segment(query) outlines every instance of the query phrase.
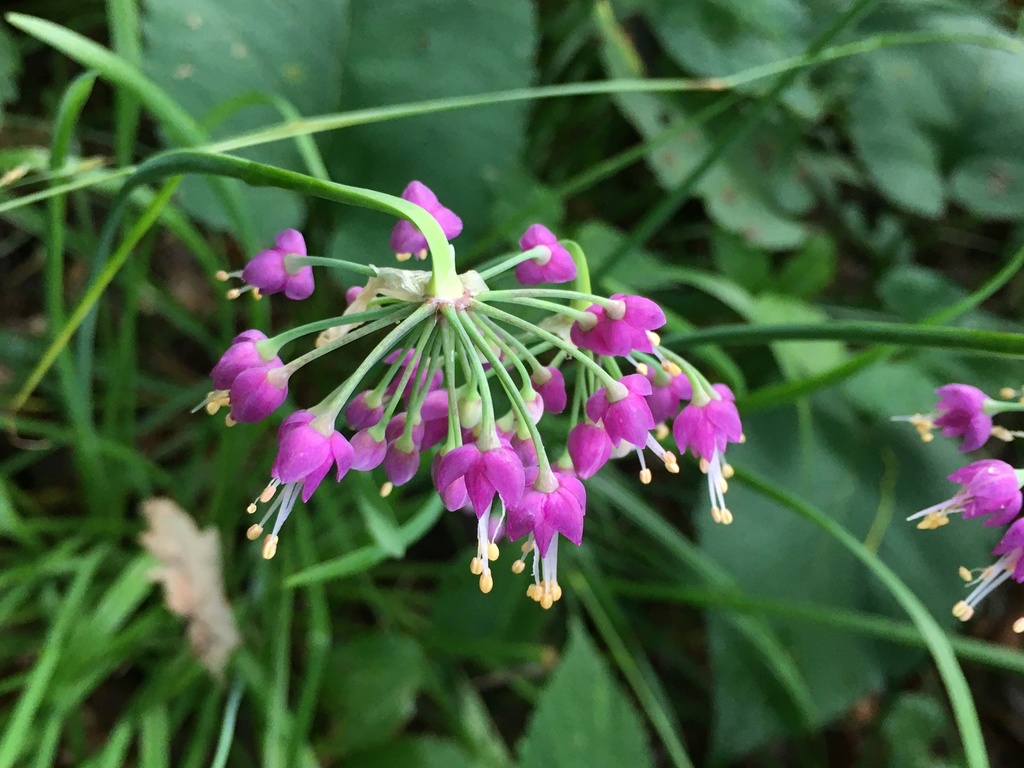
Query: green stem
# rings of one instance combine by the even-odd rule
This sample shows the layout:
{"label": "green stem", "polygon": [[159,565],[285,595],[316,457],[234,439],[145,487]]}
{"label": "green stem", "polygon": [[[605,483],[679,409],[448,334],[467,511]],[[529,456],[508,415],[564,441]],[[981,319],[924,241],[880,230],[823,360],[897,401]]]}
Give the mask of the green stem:
{"label": "green stem", "polygon": [[[667,359],[679,365],[690,382],[696,405],[701,405],[720,398],[719,394],[713,390],[712,386],[702,373],[684,358],[661,344],[659,347]],[[698,393],[704,397],[703,401],[698,397]]]}
{"label": "green stem", "polygon": [[425,371],[422,357],[417,366],[417,379],[414,383],[414,390],[409,400],[409,405],[403,435],[403,445],[411,443],[412,431],[419,420],[419,415],[426,396],[430,390],[430,383],[443,361],[438,353],[442,343],[437,325],[437,317],[435,313],[430,340],[425,350],[425,357],[429,362],[429,366]]}
{"label": "green stem", "polygon": [[285,256],[285,265],[288,272],[293,272],[294,268],[304,266],[320,266],[347,270],[373,277],[378,276],[379,271],[375,266],[338,259],[313,256],[305,256],[290,253]]}
{"label": "green stem", "polygon": [[449,450],[462,444],[462,433],[458,405],[458,400],[456,383],[455,348],[456,347],[453,330],[447,318],[442,327],[442,346],[444,358],[444,382],[447,390],[449,414],[448,425],[448,433],[445,450]]}
{"label": "green stem", "polygon": [[379,423],[370,430],[375,439],[380,440],[384,438],[387,426],[402,400],[401,394],[405,391],[413,375],[414,369],[418,368],[420,359],[433,333],[436,324],[431,324],[424,327],[413,349],[413,353],[409,360],[404,363],[403,370],[393,397],[388,404]]}
{"label": "green stem", "polygon": [[[365,325],[342,337],[335,339],[300,356],[288,362],[284,367],[289,376],[307,364],[344,346],[351,342],[372,334],[393,323],[395,318],[388,318]],[[430,307],[420,307],[402,321],[396,330],[418,322],[430,311]]]}
{"label": "green stem", "polygon": [[549,342],[586,366],[607,387],[615,388],[619,383],[612,377],[598,364],[573,345],[555,334],[509,313],[491,306],[474,301],[473,306],[474,311],[497,319],[525,330]]}
{"label": "green stem", "polygon": [[988,768],[989,762],[977,713],[970,690],[946,634],[926,608],[903,581],[881,560],[848,531],[821,511],[763,477],[750,471],[736,468],[736,478],[764,496],[791,510],[823,530],[855,557],[875,575],[906,612],[921,634],[931,654],[948,693],[962,741],[969,768]]}
{"label": "green stem", "polygon": [[491,290],[480,293],[475,297],[481,301],[526,298],[559,298],[585,302],[587,307],[594,303],[607,308],[616,307],[621,308],[621,301],[600,296],[587,292],[565,289],[531,287],[516,289]]}
{"label": "green stem", "polygon": [[501,335],[498,343],[504,345],[503,350],[516,364],[520,363],[517,356],[508,347],[512,347],[528,360],[535,372],[541,371],[544,367],[532,351],[513,334],[505,332],[491,319],[483,315],[479,315],[479,320],[486,324],[489,333],[495,336]]}
{"label": "green stem", "polygon": [[483,333],[485,337],[498,347],[501,352],[510,360],[522,379],[522,387],[531,387],[530,374],[511,345],[504,340],[494,329],[492,321],[485,317],[473,315],[471,319]]}
{"label": "green stem", "polygon": [[505,297],[498,294],[503,292],[484,292],[473,298],[481,302],[487,301],[532,307],[548,311],[554,314],[563,315],[579,320],[588,318],[593,321],[593,315],[584,311],[542,299],[526,297]]}
{"label": "green stem", "polygon": [[307,335],[343,325],[349,325],[379,320],[392,319],[409,311],[408,305],[394,308],[376,310],[334,317],[297,327],[260,342],[256,345],[264,359],[271,358],[276,355],[287,343]]}
{"label": "green stem", "polygon": [[444,316],[457,335],[463,348],[463,366],[472,364],[473,374],[480,385],[477,389],[483,401],[483,408],[480,435],[492,435],[496,434],[494,410],[492,396],[487,380],[487,374],[480,359],[473,342],[462,322],[462,317],[458,311],[449,306],[444,308]]}
{"label": "green stem", "polygon": [[664,343],[689,348],[712,344],[742,346],[766,344],[782,341],[808,341],[835,340],[862,343],[884,342],[904,346],[928,347],[1018,356],[1024,355],[1024,334],[983,331],[954,328],[931,328],[894,323],[867,321],[841,321],[813,324],[740,324],[720,326],[670,337]]}
{"label": "green stem", "polygon": [[478,273],[481,279],[486,280],[494,276],[499,275],[513,268],[519,264],[528,260],[535,258],[545,252],[549,252],[548,246],[539,246],[523,252],[519,252],[509,257],[504,258],[493,266],[484,269]]}
{"label": "green stem", "polygon": [[[572,258],[577,269],[577,275],[573,284],[576,290],[582,294],[591,295],[592,291],[591,279],[588,261],[581,247],[574,241],[562,241],[562,245],[566,248]],[[581,299],[572,301],[570,306],[577,310],[585,310],[589,304]]]}

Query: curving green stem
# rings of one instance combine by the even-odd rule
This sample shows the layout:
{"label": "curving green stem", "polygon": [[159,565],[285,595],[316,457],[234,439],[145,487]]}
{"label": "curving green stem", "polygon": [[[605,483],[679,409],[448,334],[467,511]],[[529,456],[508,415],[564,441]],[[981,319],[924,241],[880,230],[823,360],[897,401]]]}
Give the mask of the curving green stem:
{"label": "curving green stem", "polygon": [[[560,241],[571,256],[577,269],[577,275],[573,283],[575,290],[582,294],[592,295],[591,280],[588,261],[581,247],[574,241]],[[570,306],[577,310],[585,310],[590,304],[581,299],[574,299]]]}
{"label": "curving green stem", "polygon": [[690,382],[693,395],[692,402],[698,406],[702,406],[713,400],[717,400],[721,397],[713,388],[711,384],[701,372],[684,358],[666,347],[659,345],[659,349],[665,357],[679,366]]}
{"label": "curving green stem", "polygon": [[743,346],[765,344],[781,341],[837,340],[864,343],[882,342],[905,346],[931,347],[1019,356],[1024,356],[1024,334],[985,331],[956,328],[938,328],[872,321],[836,321],[813,324],[734,324],[674,335],[662,342],[690,348],[710,344]]}
{"label": "curving green stem", "polygon": [[456,383],[456,343],[451,325],[446,319],[441,328],[442,338],[442,349],[444,360],[444,380],[447,392],[449,413],[447,442],[441,452],[444,453],[462,444],[462,432],[459,413]]}
{"label": "curving green stem", "polygon": [[[394,317],[373,322],[359,328],[352,332],[313,349],[288,362],[284,367],[289,376],[302,367],[315,360],[334,351],[343,346],[353,341],[365,337],[394,323]],[[399,327],[403,327],[415,318],[416,323],[425,315],[416,316],[418,312],[414,312],[403,320]]]}
{"label": "curving green stem", "polygon": [[276,355],[286,344],[303,336],[318,332],[342,325],[349,325],[388,319],[392,319],[409,311],[408,306],[401,306],[339,316],[303,325],[289,330],[275,336],[259,342],[256,345],[262,357],[268,359]]}
{"label": "curving green stem", "polygon": [[529,372],[511,345],[500,335],[494,330],[494,322],[483,316],[472,315],[471,320],[483,333],[487,340],[493,343],[513,364],[521,378],[523,388],[532,387]]}
{"label": "curving green stem", "polygon": [[483,401],[480,435],[489,437],[496,434],[494,409],[492,396],[487,381],[487,374],[484,369],[471,338],[462,323],[462,318],[457,310],[451,307],[446,307],[442,310],[446,320],[455,332],[460,342],[463,365],[467,368],[466,372],[469,377],[471,369],[474,379],[481,384],[477,389]]}
{"label": "curving green stem", "polygon": [[490,278],[503,273],[528,260],[538,257],[549,250],[546,246],[539,246],[523,252],[518,252],[511,256],[506,258],[498,257],[500,261],[492,266],[484,269],[478,272],[481,279],[486,280]]}
{"label": "curving green stem", "polygon": [[288,253],[285,257],[285,267],[290,273],[295,268],[306,266],[319,266],[346,270],[373,277],[378,276],[379,271],[375,266],[326,257],[310,256]]}
{"label": "curving green stem", "polygon": [[621,309],[622,305],[620,301],[582,291],[555,288],[529,287],[529,288],[490,290],[477,294],[476,298],[483,301],[494,300],[528,298],[568,299],[584,302],[586,307],[595,304],[608,308],[615,307]]}
{"label": "curving green stem", "polygon": [[[402,400],[401,394],[406,388],[413,375],[414,369],[417,368],[424,352],[427,347],[436,327],[436,315],[435,322],[425,325],[413,349],[413,355],[404,366],[396,390],[396,394],[389,402],[378,424],[370,428],[370,433],[378,441],[385,437],[386,428]],[[404,356],[400,356],[400,363]],[[432,309],[427,306],[423,309]]]}
{"label": "curving green stem", "polygon": [[481,302],[488,301],[531,307],[548,311],[554,314],[563,315],[579,320],[594,319],[593,315],[584,311],[543,299],[528,297],[508,297],[496,295],[504,292],[483,292],[473,298]]}
{"label": "curving green stem", "polygon": [[516,352],[527,359],[535,373],[543,369],[543,365],[535,355],[533,351],[511,333],[506,332],[497,325],[493,320],[483,315],[478,315],[475,319],[485,324],[488,334],[497,338],[496,343],[502,344],[502,351],[518,364],[518,356],[508,347],[514,347]]}
{"label": "curving green stem", "polygon": [[476,311],[525,330],[551,343],[558,348],[580,362],[600,380],[605,386],[614,389],[619,383],[598,364],[574,345],[553,333],[537,326],[516,316],[491,306],[474,301],[472,308]]}

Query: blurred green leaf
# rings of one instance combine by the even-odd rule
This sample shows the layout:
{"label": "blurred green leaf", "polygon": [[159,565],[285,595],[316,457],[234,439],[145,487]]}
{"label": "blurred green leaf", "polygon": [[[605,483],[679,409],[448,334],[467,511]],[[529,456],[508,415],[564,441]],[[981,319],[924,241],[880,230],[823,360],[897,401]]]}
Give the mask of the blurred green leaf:
{"label": "blurred green leaf", "polygon": [[358,637],[336,648],[327,662],[328,681],[322,692],[326,708],[332,713],[332,727],[327,739],[336,749],[346,754],[383,743],[415,715],[417,698],[426,678],[427,664],[419,644],[405,635],[375,633]]}
{"label": "blurred green leaf", "polygon": [[562,660],[539,699],[519,748],[520,768],[546,768],[550,766],[586,765],[590,768],[642,768],[653,765],[646,735],[636,710],[609,673],[602,658],[580,624],[574,622]]}
{"label": "blurred green leaf", "polygon": [[[819,342],[778,342],[770,345],[784,375],[790,379],[813,375],[832,368],[846,360],[849,356],[842,342],[823,341]],[[825,322],[828,318],[825,312],[815,306],[796,299],[770,294],[764,294],[756,298],[751,318],[759,323],[816,322]]]}
{"label": "blurred green leaf", "polygon": [[804,299],[814,298],[832,283],[835,278],[837,263],[837,253],[835,243],[829,236],[817,234],[810,237],[797,252],[787,257],[777,279],[778,290],[788,295]]}
{"label": "blurred green leaf", "polygon": [[350,768],[450,768],[473,768],[480,764],[471,759],[455,742],[433,736],[418,736],[399,739],[381,747],[352,755],[345,763]]}
{"label": "blurred green leaf", "polygon": [[716,269],[729,279],[753,293],[759,292],[771,279],[771,261],[769,255],[762,249],[748,243],[738,236],[717,229],[712,236],[712,254]]}
{"label": "blurred green leaf", "polygon": [[937,758],[933,749],[938,738],[949,726],[947,711],[943,703],[924,693],[906,693],[899,696],[883,720],[881,729],[888,747],[888,768],[952,768],[957,764]]}
{"label": "blurred green leaf", "polygon": [[3,121],[3,106],[17,99],[18,91],[16,80],[20,70],[20,58],[16,43],[4,29],[0,26],[0,126]]}

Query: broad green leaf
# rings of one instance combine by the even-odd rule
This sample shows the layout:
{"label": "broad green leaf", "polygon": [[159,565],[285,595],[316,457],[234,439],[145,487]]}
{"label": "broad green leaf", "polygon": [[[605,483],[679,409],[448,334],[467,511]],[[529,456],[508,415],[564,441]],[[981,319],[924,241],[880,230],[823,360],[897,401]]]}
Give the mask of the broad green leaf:
{"label": "broad green leaf", "polygon": [[597,768],[643,768],[653,763],[643,726],[633,705],[610,674],[602,658],[580,624],[574,622],[563,658],[538,700],[523,740],[519,746],[520,768],[547,768],[552,765]]}
{"label": "broad green leaf", "polygon": [[[924,532],[903,520],[907,515],[951,496],[955,489],[944,477],[964,462],[951,442],[938,439],[924,447],[913,430],[887,420],[899,411],[873,412],[868,426],[834,395],[802,420],[790,409],[752,414],[743,420],[748,443],[730,449],[731,461],[766,475],[821,508],[877,551],[938,617],[952,629],[951,605],[962,596],[963,584],[956,573],[959,565],[977,566],[989,563],[994,532],[969,521],[955,521],[941,530]],[[715,525],[705,513],[697,518],[702,545],[733,575],[746,594],[798,601],[898,616],[900,611],[873,578],[844,550],[793,514],[734,482],[726,498],[736,520],[730,527]],[[857,636],[778,620],[772,622],[807,681],[824,723],[840,716],[857,698],[917,665],[921,656]],[[715,673],[716,724],[714,741],[721,753],[739,755],[787,731],[784,725],[760,699],[757,671],[736,654],[732,632],[721,619],[711,616],[709,641]],[[879,390],[864,402],[886,404],[885,393],[893,388],[893,381],[880,376],[859,383]]]}
{"label": "broad green leaf", "polygon": [[348,768],[447,768],[473,768],[480,764],[471,759],[459,745],[452,741],[433,736],[419,736],[398,739],[380,747],[353,755],[345,762]]}
{"label": "broad green leaf", "polygon": [[330,683],[324,686],[322,695],[328,710],[332,713],[331,726],[326,738],[337,750],[346,754],[382,743],[392,736],[415,715],[417,697],[424,684],[427,673],[426,661],[418,643],[404,635],[375,633],[360,636],[334,649],[326,667]]}
{"label": "broad green leaf", "polygon": [[813,298],[832,283],[836,276],[837,255],[835,242],[828,236],[819,234],[808,238],[800,250],[788,257],[778,276],[777,282],[778,290],[787,295],[805,299]]}
{"label": "broad green leaf", "polygon": [[716,269],[726,277],[755,294],[768,284],[771,278],[772,263],[769,255],[763,250],[746,242],[740,237],[717,229],[712,236],[712,255]]}
{"label": "broad green leaf", "polygon": [[[842,342],[824,341],[817,342],[778,342],[771,345],[772,350],[784,375],[788,378],[800,378],[813,375],[832,368],[849,358],[845,346]],[[817,323],[826,322],[828,318],[824,311],[810,304],[792,298],[770,294],[765,294],[756,298],[751,314],[753,320],[759,323]]]}
{"label": "broad green leaf", "polygon": [[888,748],[888,768],[953,768],[955,763],[943,761],[935,755],[936,744],[941,734],[949,728],[948,717],[944,704],[934,698],[923,693],[903,693],[895,702],[883,720],[881,729]]}

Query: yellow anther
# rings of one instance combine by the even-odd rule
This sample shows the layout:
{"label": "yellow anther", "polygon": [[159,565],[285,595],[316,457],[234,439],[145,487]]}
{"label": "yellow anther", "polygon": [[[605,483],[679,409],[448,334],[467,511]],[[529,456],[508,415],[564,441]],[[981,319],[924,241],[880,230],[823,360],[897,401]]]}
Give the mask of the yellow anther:
{"label": "yellow anther", "polygon": [[1000,390],[1000,397],[1007,400],[1015,398],[1017,395],[1017,391],[1014,389],[1009,387],[1005,387]]}
{"label": "yellow anther", "polygon": [[637,363],[635,368],[636,372],[642,375],[647,376],[649,371],[648,365],[644,363]]}
{"label": "yellow anther", "polygon": [[707,474],[709,470],[710,466],[709,462],[705,458],[701,458],[699,462],[699,468],[702,473]]}
{"label": "yellow anther", "polygon": [[670,430],[668,426],[663,422],[656,425],[654,433],[655,434],[655,438],[659,441],[666,439],[670,435]]}
{"label": "yellow anther", "polygon": [[272,534],[266,537],[262,549],[262,554],[263,558],[269,560],[274,557],[277,551],[278,541],[278,537]]}
{"label": "yellow anther", "polygon": [[393,482],[388,481],[383,483],[380,489],[380,498],[387,498],[391,494],[394,489]]}
{"label": "yellow anther", "polygon": [[239,298],[242,292],[239,288],[230,288],[225,294],[227,299],[232,300]]}
{"label": "yellow anther", "polygon": [[724,495],[728,490],[728,482],[724,478],[720,478],[718,484],[720,490]]}
{"label": "yellow anther", "polygon": [[551,589],[551,593],[552,599],[556,602],[560,600],[562,596],[562,589],[557,582],[553,582]]}
{"label": "yellow anther", "polygon": [[521,553],[525,554],[529,553],[534,548],[534,544],[532,540],[526,540],[521,546]]}
{"label": "yellow anther", "polygon": [[412,258],[413,253],[395,253],[396,260],[400,262],[405,262]]}
{"label": "yellow anther", "polygon": [[246,536],[250,541],[254,541],[258,539],[262,534],[264,530],[260,524],[254,524],[247,529]]}
{"label": "yellow anther", "polygon": [[639,473],[639,477],[641,482],[646,485],[652,483],[652,473],[650,469],[645,467]]}
{"label": "yellow anther", "polygon": [[722,465],[722,473],[724,478],[731,479],[735,474],[735,470],[733,466],[727,463]]}
{"label": "yellow anther", "polygon": [[205,410],[208,415],[213,415],[217,413],[220,409],[222,407],[219,401],[215,400],[210,400],[205,406]]}
{"label": "yellow anther", "polygon": [[1013,623],[1012,628],[1014,633],[1020,634],[1024,633],[1024,617],[1019,618]]}
{"label": "yellow anther", "polygon": [[673,452],[666,451],[662,458],[666,468],[670,473],[677,474],[680,470],[676,457]]}
{"label": "yellow anther", "polygon": [[733,521],[733,516],[730,510],[724,508],[720,511],[720,515],[721,519],[720,522],[724,525],[730,525]]}
{"label": "yellow anther", "polygon": [[227,281],[230,277],[228,273],[224,270],[218,270],[214,275],[215,279],[222,281]]}
{"label": "yellow anther", "polygon": [[747,439],[745,434],[741,434],[740,438],[738,442],[741,444],[745,443]]}
{"label": "yellow anther", "polygon": [[246,512],[249,514],[253,514],[257,511],[257,507],[256,503],[250,503],[246,508]]}
{"label": "yellow anther", "polygon": [[973,580],[973,575],[971,571],[967,568],[963,566],[960,566],[958,572],[960,578],[966,582],[969,582]]}
{"label": "yellow anther", "polygon": [[487,555],[489,560],[494,561],[499,560],[499,549],[496,543],[490,542],[487,548]]}
{"label": "yellow anther", "polygon": [[522,560],[515,560],[512,565],[511,569],[514,574],[521,574],[525,569],[525,562]]}
{"label": "yellow anther", "polygon": [[538,599],[537,595],[539,594],[539,588],[536,584],[532,584],[528,586],[526,591],[526,595],[530,598],[534,600]]}
{"label": "yellow anther", "polygon": [[470,571],[475,575],[481,575],[483,572],[483,565],[481,560],[478,556],[471,559],[470,567]]}
{"label": "yellow anther", "polygon": [[922,442],[927,443],[931,443],[934,439],[934,435],[929,432],[921,432],[921,438]]}
{"label": "yellow anther", "polygon": [[648,338],[655,347],[660,346],[661,342],[661,336],[654,331],[648,330],[647,335]]}
{"label": "yellow anther", "polygon": [[493,590],[493,578],[491,572],[487,571],[480,576],[479,583],[479,587],[482,593],[487,594]]}
{"label": "yellow anther", "polygon": [[1024,396],[1023,396],[1018,399],[1018,402],[1023,403],[1024,403]]}
{"label": "yellow anther", "polygon": [[682,375],[682,370],[680,366],[674,362],[667,360],[663,361],[661,366],[664,371],[674,376]]}
{"label": "yellow anther", "polygon": [[278,486],[275,484],[268,484],[261,493],[259,497],[260,502],[265,503],[269,502],[274,496]]}
{"label": "yellow anther", "polygon": [[711,510],[711,514],[714,522],[719,523],[723,522],[721,510],[716,506],[712,506]]}
{"label": "yellow anther", "polygon": [[1004,442],[1011,442],[1014,438],[1014,433],[1002,426],[995,425],[990,429],[990,434],[992,437]]}
{"label": "yellow anther", "polygon": [[965,622],[971,619],[974,613],[974,609],[964,601],[962,600],[955,604],[952,610],[952,614],[961,621]]}
{"label": "yellow anther", "polygon": [[551,594],[546,591],[541,597],[539,602],[542,608],[546,610],[550,609],[554,602],[553,598]]}
{"label": "yellow anther", "polygon": [[228,427],[233,427],[237,422],[232,418],[230,414],[225,416],[225,425]]}

